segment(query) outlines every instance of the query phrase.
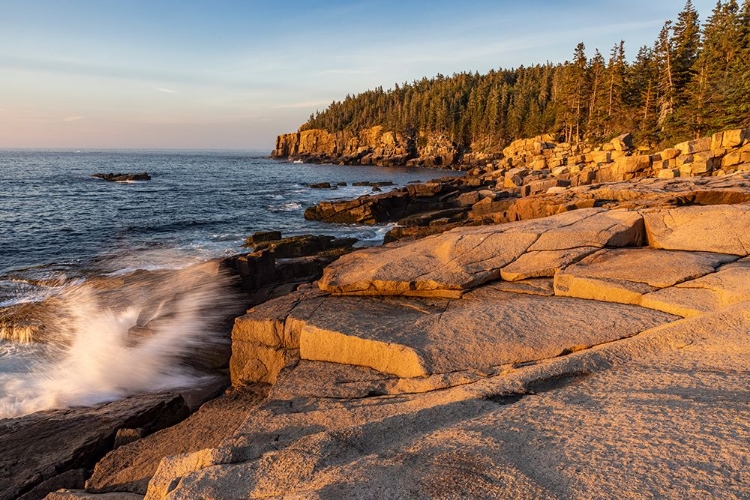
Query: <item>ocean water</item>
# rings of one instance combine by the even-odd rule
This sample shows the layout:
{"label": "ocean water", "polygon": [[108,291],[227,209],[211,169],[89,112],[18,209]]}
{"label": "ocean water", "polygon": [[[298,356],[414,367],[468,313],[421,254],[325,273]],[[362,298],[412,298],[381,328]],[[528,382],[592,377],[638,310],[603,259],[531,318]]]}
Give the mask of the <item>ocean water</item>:
{"label": "ocean water", "polygon": [[[178,269],[209,259],[243,252],[244,238],[256,231],[281,230],[285,236],[309,233],[357,237],[365,244],[378,244],[389,227],[330,224],[303,220],[304,209],[322,200],[353,198],[371,192],[371,188],[350,186],[355,181],[393,181],[397,187],[454,173],[429,169],[299,164],[268,159],[264,152],[209,151],[88,151],[0,150],[0,308],[38,301],[51,296],[59,299],[69,313],[65,325],[47,325],[56,332],[45,344],[0,341],[0,417],[19,415],[43,409],[95,403],[135,393],[189,383],[190,377],[175,366],[175,359],[194,346],[204,327],[202,312],[223,293],[217,284],[186,288],[178,312],[172,311],[155,337],[134,347],[125,339],[128,330],[159,297],[140,293],[126,294],[115,310],[102,306],[84,286],[92,275],[119,276],[137,269]],[[145,172],[153,176],[150,182],[113,183],[91,177],[92,173]],[[333,190],[310,189],[306,184],[324,182],[347,182],[347,186]]]}

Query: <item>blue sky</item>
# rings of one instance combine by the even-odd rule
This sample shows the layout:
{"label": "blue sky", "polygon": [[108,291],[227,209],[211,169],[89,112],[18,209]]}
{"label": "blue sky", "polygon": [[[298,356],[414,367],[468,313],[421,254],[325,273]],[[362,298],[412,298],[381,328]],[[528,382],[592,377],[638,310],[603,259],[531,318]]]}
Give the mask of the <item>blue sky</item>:
{"label": "blue sky", "polygon": [[[272,149],[276,134],[294,131],[313,112],[334,100],[378,86],[467,70],[479,71],[569,59],[577,42],[584,42],[590,57],[596,48],[606,55],[614,44],[624,38],[630,60],[641,45],[652,45],[665,19],[674,19],[684,6],[684,0],[580,1],[348,1],[182,1],[96,0],[14,1],[0,0],[0,147]],[[716,0],[693,0],[703,22]]]}

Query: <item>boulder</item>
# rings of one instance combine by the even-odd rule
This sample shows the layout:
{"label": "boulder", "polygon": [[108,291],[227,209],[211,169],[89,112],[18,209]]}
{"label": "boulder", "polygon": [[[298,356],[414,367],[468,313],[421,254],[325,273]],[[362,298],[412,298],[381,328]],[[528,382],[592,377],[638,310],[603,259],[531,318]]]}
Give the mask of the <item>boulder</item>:
{"label": "boulder", "polygon": [[684,154],[689,154],[698,153],[711,150],[712,141],[711,137],[705,137],[696,140],[688,141],[675,145],[674,148],[680,150]]}
{"label": "boulder", "polygon": [[141,173],[98,173],[92,174],[92,177],[101,179],[112,182],[121,182],[142,181],[146,181],[151,180],[151,176],[148,173],[145,172]]}
{"label": "boulder", "polygon": [[262,232],[257,232],[247,238],[246,239],[245,246],[253,246],[258,243],[270,241],[276,241],[281,240],[283,234],[279,231],[266,231]]}
{"label": "boulder", "polygon": [[357,238],[336,238],[332,236],[318,235],[300,235],[281,239],[258,242],[254,244],[254,248],[255,252],[267,251],[276,258],[294,258],[314,255],[333,250],[348,250],[357,242]]}
{"label": "boulder", "polygon": [[616,180],[622,180],[630,178],[645,171],[651,167],[651,157],[646,155],[638,155],[634,156],[624,156],[616,159],[611,169],[612,174]]}
{"label": "boulder", "polygon": [[616,151],[630,151],[633,147],[633,139],[632,134],[628,133],[624,133],[613,139],[610,142]]}
{"label": "boulder", "polygon": [[314,189],[331,189],[332,187],[330,182],[319,182],[321,183],[316,183],[308,184],[308,187]]}

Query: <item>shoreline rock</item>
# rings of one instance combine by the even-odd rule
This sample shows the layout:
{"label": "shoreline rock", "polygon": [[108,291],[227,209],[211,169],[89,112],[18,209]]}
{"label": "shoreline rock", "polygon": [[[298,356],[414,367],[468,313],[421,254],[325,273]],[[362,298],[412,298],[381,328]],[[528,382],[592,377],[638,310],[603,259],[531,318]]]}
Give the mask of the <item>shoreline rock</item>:
{"label": "shoreline rock", "polygon": [[[78,408],[41,412],[23,417],[0,420],[0,448],[2,452],[0,471],[0,500],[11,500],[28,493],[36,486],[70,470],[91,468],[112,446],[118,428],[141,428],[148,434],[177,423],[189,415],[189,409],[181,395],[173,393],[147,394],[89,408]],[[68,479],[78,483],[77,475]],[[33,443],[33,453],[29,448]],[[62,486],[56,484],[55,490]]]}
{"label": "shoreline rock", "polygon": [[142,173],[98,173],[92,174],[92,177],[112,182],[120,182],[143,181],[147,181],[151,180],[151,176],[148,173],[144,172]]}
{"label": "shoreline rock", "polygon": [[356,199],[322,202],[305,210],[305,219],[328,222],[373,224],[395,222],[399,225],[385,237],[387,242],[404,238],[417,238],[459,226],[502,223],[544,217],[571,210],[603,206],[609,208],[643,208],[651,206],[674,206],[742,203],[750,200],[750,133],[749,129],[719,132],[713,136],[683,143],[651,155],[636,154],[630,134],[624,134],[596,148],[554,142],[550,135],[515,141],[505,148],[500,158],[482,166],[468,168],[466,177],[440,179],[422,184],[414,184],[382,194],[363,195]]}
{"label": "shoreline rock", "polygon": [[[539,219],[492,226],[465,227],[413,242],[402,242],[349,253],[327,268],[320,282],[258,306],[236,320],[233,335],[232,380],[236,390],[259,383],[269,384],[269,393],[217,447],[162,458],[147,485],[147,499],[306,494],[358,497],[373,491],[392,497],[445,494],[508,497],[633,497],[645,493],[679,499],[695,491],[695,482],[683,473],[687,466],[702,471],[701,492],[721,496],[743,496],[742,465],[749,456],[744,438],[748,391],[742,375],[748,370],[747,334],[750,318],[750,257],[742,242],[750,230],[750,203],[727,206],[645,208],[641,210],[590,208]],[[417,297],[391,294],[390,283],[404,283],[403,291],[427,292]],[[633,291],[654,300],[630,301]],[[441,290],[459,291],[453,296],[432,293]]]}
{"label": "shoreline rock", "polygon": [[[750,317],[750,174],[731,156],[749,144],[745,132],[726,134],[731,151],[710,158],[699,155],[716,143],[724,149],[725,134],[678,145],[657,155],[635,155],[630,137],[620,136],[598,150],[585,151],[541,137],[511,143],[499,169],[483,167],[463,179],[411,185],[402,190],[311,208],[312,214],[330,219],[373,223],[402,220],[402,232],[425,238],[355,251],[318,267],[323,276],[313,285],[283,282],[285,260],[281,234],[251,236],[255,251],[223,262],[238,273],[246,290],[267,289],[248,312],[234,321],[230,372],[235,392],[263,387],[262,398],[234,407],[225,395],[176,427],[119,447],[100,461],[88,491],[136,492],[150,498],[248,497],[293,494],[352,497],[450,494],[507,497],[630,497],[644,494],[679,499],[697,491],[687,469],[701,473],[701,495],[743,496],[742,463],[750,458],[744,439],[748,391],[742,375],[748,371],[747,334]],[[208,441],[175,443],[181,433],[216,424]],[[218,422],[224,404],[234,412],[223,428]],[[668,177],[683,170],[697,177]]]}

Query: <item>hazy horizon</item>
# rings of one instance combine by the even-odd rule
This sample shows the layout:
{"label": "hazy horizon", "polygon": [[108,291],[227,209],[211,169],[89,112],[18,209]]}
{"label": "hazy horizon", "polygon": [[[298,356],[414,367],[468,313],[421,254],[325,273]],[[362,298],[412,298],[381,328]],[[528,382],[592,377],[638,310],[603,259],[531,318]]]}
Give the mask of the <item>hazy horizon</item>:
{"label": "hazy horizon", "polygon": [[[539,1],[517,2],[468,1],[459,5],[447,2],[337,1],[318,2],[313,10],[304,2],[265,4],[258,2],[126,2],[85,0],[65,2],[46,1],[24,3],[0,0],[4,12],[0,24],[0,149],[122,149],[271,151],[277,134],[295,131],[313,111],[325,109],[331,101],[379,86],[387,87],[435,75],[505,68],[569,60],[577,43],[583,41],[589,58],[597,47],[607,58],[612,45],[624,39],[629,61],[642,45],[652,46],[665,19],[675,19],[685,2],[681,0],[658,2],[634,1],[623,10],[621,2],[606,0],[593,6],[575,0],[564,4]],[[693,2],[703,23],[716,2],[700,0]]]}

